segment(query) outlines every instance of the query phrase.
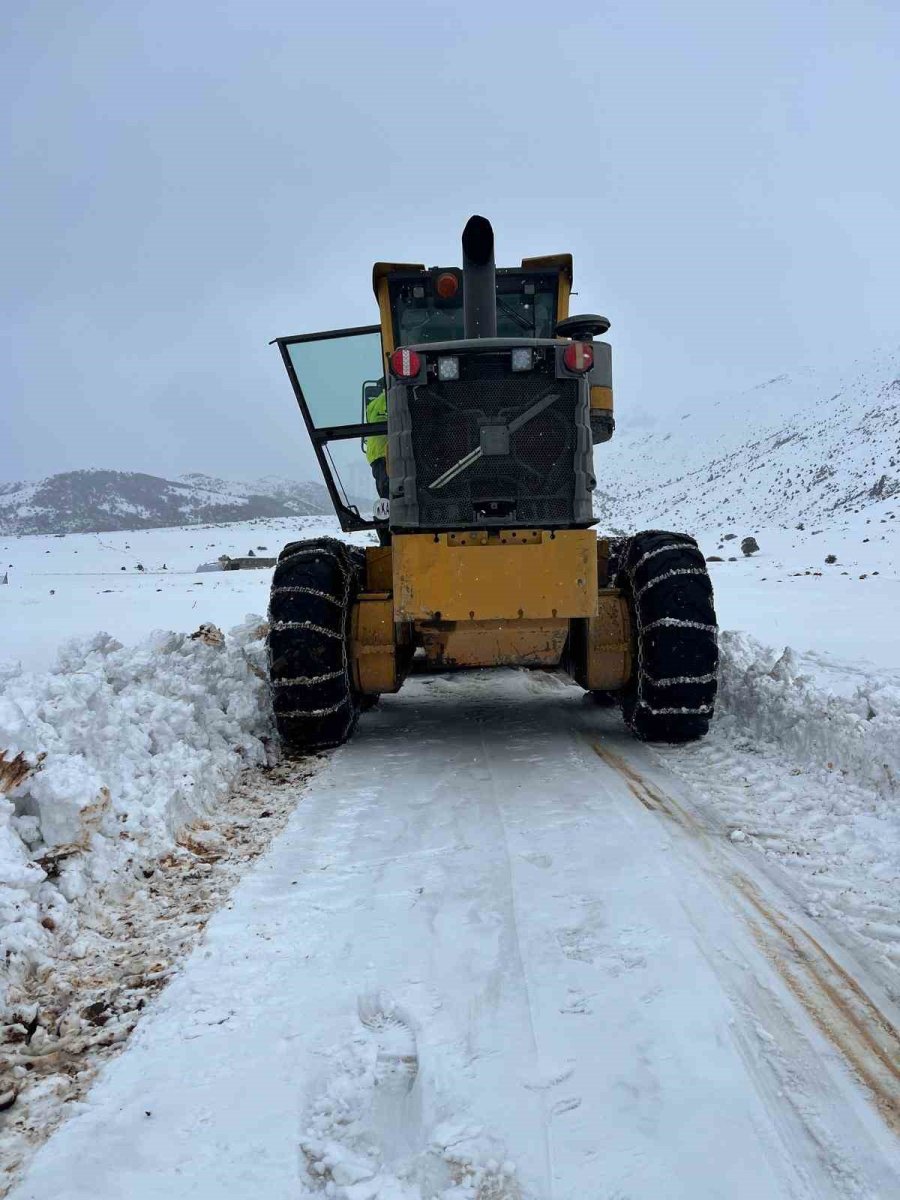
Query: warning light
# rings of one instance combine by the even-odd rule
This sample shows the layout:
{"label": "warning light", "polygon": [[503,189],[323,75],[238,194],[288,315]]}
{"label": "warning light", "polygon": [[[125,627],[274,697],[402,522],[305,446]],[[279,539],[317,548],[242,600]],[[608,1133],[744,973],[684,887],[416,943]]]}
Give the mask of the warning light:
{"label": "warning light", "polygon": [[459,288],[459,280],[456,274],[446,272],[437,277],[435,288],[438,296],[442,299],[450,299],[455,296]]}

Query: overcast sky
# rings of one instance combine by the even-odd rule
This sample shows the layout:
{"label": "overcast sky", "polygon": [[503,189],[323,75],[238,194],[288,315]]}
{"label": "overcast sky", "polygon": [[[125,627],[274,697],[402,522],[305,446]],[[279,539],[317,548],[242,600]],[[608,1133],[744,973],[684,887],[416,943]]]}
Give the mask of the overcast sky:
{"label": "overcast sky", "polygon": [[311,474],[304,432],[271,337],[376,321],[369,273],[374,259],[458,263],[461,226],[475,210],[492,218],[501,266],[525,256],[572,250],[579,309],[610,316],[619,425],[643,411],[685,403],[691,394],[743,388],[802,363],[841,362],[900,339],[900,157],[898,153],[900,6],[896,0],[757,0],[746,4],[618,0],[580,5],[482,0],[305,3],[301,0],[34,0],[4,7],[0,68],[3,393],[0,480],[35,478],[57,471],[97,465],[171,475],[196,470],[238,478]]}

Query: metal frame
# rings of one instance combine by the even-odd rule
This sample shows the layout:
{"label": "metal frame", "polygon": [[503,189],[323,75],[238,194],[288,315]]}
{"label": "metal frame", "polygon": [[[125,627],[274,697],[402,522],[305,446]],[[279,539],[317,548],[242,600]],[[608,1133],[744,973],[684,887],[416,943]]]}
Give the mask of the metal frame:
{"label": "metal frame", "polygon": [[387,423],[383,422],[324,427],[316,427],[287,348],[292,344],[327,340],[382,332],[378,324],[273,339],[269,344],[278,346],[331,500],[343,531],[348,532],[377,528],[377,522],[362,517],[356,507],[343,502],[327,451],[327,444],[331,441],[349,440],[387,433]]}

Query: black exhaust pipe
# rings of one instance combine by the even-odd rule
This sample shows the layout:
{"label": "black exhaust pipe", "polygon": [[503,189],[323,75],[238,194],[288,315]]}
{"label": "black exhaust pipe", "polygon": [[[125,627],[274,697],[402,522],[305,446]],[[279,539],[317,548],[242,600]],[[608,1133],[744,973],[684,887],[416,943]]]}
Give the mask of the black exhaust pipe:
{"label": "black exhaust pipe", "polygon": [[463,268],[464,334],[466,338],[497,337],[497,318],[494,243],[494,235],[490,221],[474,214],[467,223],[462,236]]}

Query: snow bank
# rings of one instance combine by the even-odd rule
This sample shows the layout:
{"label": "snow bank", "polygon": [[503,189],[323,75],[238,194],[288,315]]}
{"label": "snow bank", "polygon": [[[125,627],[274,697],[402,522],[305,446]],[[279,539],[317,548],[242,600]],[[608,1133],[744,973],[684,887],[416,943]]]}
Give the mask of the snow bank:
{"label": "snow bank", "polygon": [[61,933],[75,956],[81,916],[92,906],[130,894],[144,882],[143,866],[175,846],[178,832],[211,811],[244,766],[265,763],[270,724],[259,617],[250,617],[226,638],[213,626],[202,626],[193,636],[158,631],[136,648],[126,649],[106,634],[64,646],[52,671],[38,675],[7,667],[0,674],[0,963],[0,1018],[29,1001],[30,981],[52,969],[50,940],[58,957]]}
{"label": "snow bank", "polygon": [[720,640],[721,655],[719,708],[724,724],[757,740],[770,743],[800,763],[842,772],[858,784],[873,789],[884,798],[895,796],[900,789],[900,676],[895,672],[884,673],[826,662],[821,655],[799,654],[788,647],[779,654],[742,633],[724,632]]}

